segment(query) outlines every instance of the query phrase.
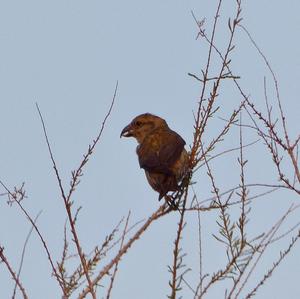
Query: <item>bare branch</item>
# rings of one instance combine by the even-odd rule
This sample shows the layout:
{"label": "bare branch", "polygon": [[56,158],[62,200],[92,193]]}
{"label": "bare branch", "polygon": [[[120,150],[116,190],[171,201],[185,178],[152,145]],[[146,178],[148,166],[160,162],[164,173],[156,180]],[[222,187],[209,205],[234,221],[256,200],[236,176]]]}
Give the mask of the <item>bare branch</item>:
{"label": "bare branch", "polygon": [[28,297],[25,290],[16,274],[15,273],[12,268],[4,254],[4,248],[0,246],[0,259],[3,261],[6,266],[16,284],[19,288],[21,292],[24,299],[28,299]]}

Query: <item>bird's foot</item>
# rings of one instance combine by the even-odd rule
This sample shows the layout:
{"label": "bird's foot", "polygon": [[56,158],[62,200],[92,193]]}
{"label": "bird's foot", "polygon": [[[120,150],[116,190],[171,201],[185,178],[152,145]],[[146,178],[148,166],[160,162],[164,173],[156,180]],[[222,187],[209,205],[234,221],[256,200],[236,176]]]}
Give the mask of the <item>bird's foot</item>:
{"label": "bird's foot", "polygon": [[175,210],[179,210],[179,204],[178,200],[176,203],[176,196],[175,198],[171,195],[165,195],[164,198],[166,202],[170,208],[170,209]]}

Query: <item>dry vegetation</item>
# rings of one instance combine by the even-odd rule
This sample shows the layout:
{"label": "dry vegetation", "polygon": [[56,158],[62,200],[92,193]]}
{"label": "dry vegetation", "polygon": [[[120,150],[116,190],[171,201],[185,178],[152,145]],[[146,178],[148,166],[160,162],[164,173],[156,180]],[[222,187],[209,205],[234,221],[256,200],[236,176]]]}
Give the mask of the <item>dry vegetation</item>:
{"label": "dry vegetation", "polygon": [[[217,6],[212,24],[207,25],[211,30],[207,29],[205,21],[192,14],[198,29],[197,39],[207,44],[206,64],[200,74],[188,74],[200,88],[200,93],[195,105],[193,135],[193,141],[190,147],[190,172],[182,191],[176,194],[181,213],[173,210],[166,204],[162,204],[144,222],[132,223],[130,213],[122,219],[111,232],[102,232],[106,237],[104,242],[95,246],[91,253],[84,252],[77,230],[77,221],[79,209],[73,199],[85,167],[101,140],[101,136],[112,110],[118,90],[116,85],[109,110],[103,122],[98,135],[89,146],[77,169],[72,172],[68,191],[62,184],[62,179],[54,158],[41,111],[36,107],[40,116],[45,138],[67,217],[61,256],[60,260],[54,260],[47,243],[47,236],[42,235],[36,222],[27,212],[22,203],[26,198],[24,186],[10,191],[2,181],[3,196],[7,196],[9,205],[24,212],[24,221],[30,221],[33,233],[37,234],[42,244],[52,270],[49,276],[56,280],[63,298],[110,298],[115,284],[119,264],[135,242],[143,242],[143,235],[153,223],[172,212],[178,216],[178,225],[174,229],[175,238],[169,261],[170,280],[165,293],[172,299],[179,298],[183,289],[190,289],[190,298],[200,299],[208,297],[213,286],[220,284],[223,288],[220,296],[227,298],[253,298],[293,249],[300,236],[299,224],[288,228],[284,232],[279,234],[279,229],[300,205],[286,206],[286,212],[274,223],[267,223],[269,229],[255,233],[250,230],[248,224],[251,216],[251,206],[255,200],[264,200],[265,196],[275,193],[282,189],[289,191],[295,197],[300,196],[300,174],[298,156],[300,135],[294,140],[290,135],[279,92],[277,79],[268,61],[248,31],[243,25],[242,14],[242,0],[237,0],[234,5],[235,12],[226,24],[229,33],[227,44],[220,50],[217,46],[216,36],[219,26],[226,26],[219,21],[222,14],[222,0],[218,0]],[[261,56],[270,72],[276,96],[274,99],[269,99],[265,80],[264,109],[257,108],[255,103],[242,88],[240,75],[232,72],[231,61],[234,57],[235,44],[239,42],[235,38],[237,31],[243,32]],[[204,260],[210,253],[203,252],[202,243],[203,226],[201,218],[203,213],[211,213],[217,223],[218,231],[207,232],[217,240],[216,245],[226,261],[222,266],[208,273],[203,266]],[[253,144],[258,142],[262,144],[262,154],[271,160],[276,173],[271,172],[267,180],[275,182],[270,184],[262,182],[250,183],[246,175],[248,164],[246,150],[251,151]],[[220,88],[225,81],[238,92],[240,101],[235,100],[236,107],[227,118],[223,120],[223,127],[210,139],[207,133],[222,114],[223,103],[220,99]],[[215,174],[215,159],[221,166],[231,152],[235,154],[237,166],[231,171],[239,171],[235,175],[238,179],[235,186],[227,189],[221,188]],[[4,249],[5,244],[1,244],[0,251],[1,271],[8,270],[15,283],[12,297],[28,298],[20,273],[22,262],[19,269],[13,269],[10,263],[10,253]],[[193,248],[182,248],[182,240],[188,220],[193,215],[197,215],[198,244]],[[262,276],[255,274],[259,264],[266,256],[267,248],[284,239],[284,246]],[[199,172],[206,173],[212,195],[208,200],[196,193]],[[191,271],[184,263],[185,255],[193,251],[197,252],[199,260],[199,269]],[[238,147],[225,150],[221,146],[233,130],[238,138]],[[76,259],[77,267],[71,270],[67,262],[74,248],[77,254],[71,258]],[[258,136],[254,142],[248,142],[248,134]],[[249,281],[255,275],[255,284],[249,285]],[[26,255],[26,242],[23,250]],[[197,280],[197,284],[190,283]]]}

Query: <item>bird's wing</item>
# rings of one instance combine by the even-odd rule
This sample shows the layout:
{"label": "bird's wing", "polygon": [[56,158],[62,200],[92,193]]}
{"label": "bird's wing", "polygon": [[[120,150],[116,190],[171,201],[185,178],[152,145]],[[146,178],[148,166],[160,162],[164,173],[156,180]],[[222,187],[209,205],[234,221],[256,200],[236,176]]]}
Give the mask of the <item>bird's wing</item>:
{"label": "bird's wing", "polygon": [[153,146],[150,138],[142,145],[137,149],[137,155],[138,153],[140,167],[150,172],[155,172],[162,173],[168,175],[174,175],[171,168],[174,163],[180,156],[185,144],[185,142],[176,132],[169,130],[161,133],[156,137],[160,139],[160,144],[159,149]]}
{"label": "bird's wing", "polygon": [[170,130],[170,131],[165,137],[165,141],[161,147],[160,151],[159,152],[159,160],[170,167],[178,160],[184,148],[185,142],[181,137],[180,135],[175,132]]}
{"label": "bird's wing", "polygon": [[148,151],[143,151],[142,153],[138,151],[139,163],[141,168],[142,168],[146,171],[151,172],[162,173],[168,175],[172,175],[172,172],[166,164],[161,162],[159,157],[157,153],[152,151],[151,150],[151,149],[146,150]]}

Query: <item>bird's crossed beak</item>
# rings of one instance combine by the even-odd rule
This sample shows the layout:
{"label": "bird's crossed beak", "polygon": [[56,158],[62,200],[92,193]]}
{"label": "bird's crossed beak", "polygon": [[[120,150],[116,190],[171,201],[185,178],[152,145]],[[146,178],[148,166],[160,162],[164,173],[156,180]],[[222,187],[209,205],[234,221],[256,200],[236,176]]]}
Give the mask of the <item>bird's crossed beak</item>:
{"label": "bird's crossed beak", "polygon": [[131,124],[130,124],[126,126],[122,131],[120,135],[120,139],[122,137],[131,137],[133,136],[133,132]]}

